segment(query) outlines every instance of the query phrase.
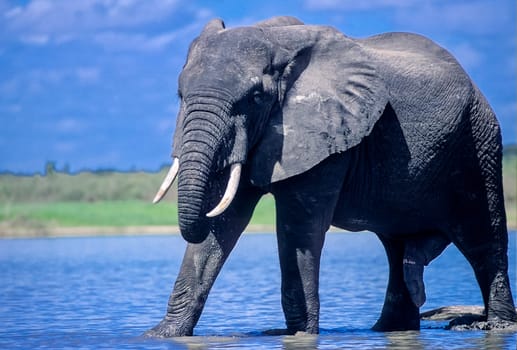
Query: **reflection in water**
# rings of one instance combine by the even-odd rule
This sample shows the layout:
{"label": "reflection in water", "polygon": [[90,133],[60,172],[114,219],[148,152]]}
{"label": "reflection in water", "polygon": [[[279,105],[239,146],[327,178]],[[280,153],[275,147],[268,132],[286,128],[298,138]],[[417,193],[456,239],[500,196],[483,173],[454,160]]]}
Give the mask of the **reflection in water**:
{"label": "reflection in water", "polygon": [[172,339],[173,342],[181,344],[186,346],[186,349],[193,350],[199,350],[210,349],[215,347],[222,348],[228,348],[235,347],[237,338],[233,337],[199,337],[191,336],[189,337],[177,337]]}
{"label": "reflection in water", "polygon": [[316,349],[318,342],[318,336],[309,334],[300,334],[302,335],[289,336],[285,336],[282,340],[282,349],[289,350],[299,350],[297,349],[303,350]]}
{"label": "reflection in water", "polygon": [[420,332],[416,331],[408,331],[404,332],[390,332],[386,333],[387,342],[386,349],[415,350],[425,349],[424,345],[422,344],[420,336]]}
{"label": "reflection in water", "polygon": [[[384,333],[357,330],[351,331],[332,331],[319,335],[273,336],[253,334],[240,334],[233,336],[205,336],[183,337],[161,340],[154,340],[157,348],[198,350],[211,349],[273,349],[296,350],[325,349],[347,348],[374,349],[409,350],[461,349],[484,350],[515,349],[517,335],[513,332],[501,332],[445,331],[438,329],[429,332],[424,331],[390,332]],[[146,348],[154,348],[146,344]]]}
{"label": "reflection in water", "polygon": [[517,346],[515,336],[516,333],[512,332],[483,332],[484,336],[483,337],[475,338],[475,344],[478,349],[496,350],[508,348],[506,347],[513,342],[515,349]]}

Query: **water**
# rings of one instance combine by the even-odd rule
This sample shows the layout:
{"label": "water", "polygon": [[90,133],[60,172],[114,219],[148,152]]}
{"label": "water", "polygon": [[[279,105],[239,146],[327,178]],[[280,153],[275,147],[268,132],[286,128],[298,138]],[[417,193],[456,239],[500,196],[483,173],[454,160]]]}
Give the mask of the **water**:
{"label": "water", "polygon": [[[517,334],[508,332],[446,331],[444,322],[423,322],[421,332],[376,333],[370,330],[381,311],[387,279],[387,264],[384,250],[374,235],[368,233],[354,234],[328,234],[322,260],[320,288],[321,306],[321,334],[317,336],[261,336],[260,331],[284,327],[279,294],[280,278],[275,235],[243,235],[214,286],[193,337],[162,340],[142,338],[141,334],[161,319],[186,246],[179,236],[158,236],[0,240],[0,349],[210,349],[225,348],[269,349],[334,348],[403,349],[515,349]],[[482,305],[482,299],[471,268],[454,247],[450,247],[426,269],[425,277],[428,299],[422,311],[448,305]],[[510,276],[515,297],[516,289],[516,233],[510,235]]]}

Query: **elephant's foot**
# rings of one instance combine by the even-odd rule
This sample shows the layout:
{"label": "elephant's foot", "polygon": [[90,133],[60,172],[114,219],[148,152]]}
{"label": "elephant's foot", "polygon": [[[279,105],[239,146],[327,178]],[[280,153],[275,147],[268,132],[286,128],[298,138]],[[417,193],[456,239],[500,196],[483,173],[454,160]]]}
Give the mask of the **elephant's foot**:
{"label": "elephant's foot", "polygon": [[410,319],[396,318],[398,317],[393,318],[381,317],[372,328],[372,330],[380,332],[404,331],[413,330],[420,330],[420,323],[419,319],[409,318]]}
{"label": "elephant's foot", "polygon": [[513,332],[517,332],[517,322],[513,322],[499,319],[495,320],[478,319],[471,317],[460,317],[455,319],[450,322],[446,329],[453,330],[462,330],[460,331],[469,330],[501,330]]}
{"label": "elephant's foot", "polygon": [[514,305],[507,274],[500,272],[496,274],[496,275],[491,284],[487,311],[488,320],[504,320],[513,323],[517,322],[517,312]]}
{"label": "elephant's foot", "polygon": [[267,335],[274,335],[272,336],[281,335],[294,335],[294,336],[315,334],[319,334],[319,323],[317,318],[310,321],[302,322],[296,324],[293,322],[287,322],[287,328],[281,329],[273,329],[267,330],[262,332],[262,334]]}
{"label": "elephant's foot", "polygon": [[413,330],[420,330],[420,321],[418,309],[411,302],[410,306],[408,303],[405,307],[400,307],[399,312],[389,312],[383,311],[383,312],[378,320],[372,328],[372,330],[382,332],[400,331]]}
{"label": "elephant's foot", "polygon": [[261,332],[263,335],[272,336],[288,335],[301,336],[311,334],[317,334],[315,333],[311,333],[303,331],[295,331],[287,329],[272,329]]}
{"label": "elephant's foot", "polygon": [[451,320],[446,328],[446,329],[455,330],[506,330],[514,332],[517,331],[517,322],[510,321],[501,319],[497,317],[491,317],[488,320],[483,307],[479,306],[448,306],[428,311],[420,315],[423,320],[438,321],[442,321]]}
{"label": "elephant's foot", "polygon": [[193,334],[193,330],[178,326],[178,324],[168,321],[164,319],[157,325],[143,334],[144,337],[163,338],[177,337],[184,336],[190,336]]}
{"label": "elephant's foot", "polygon": [[262,331],[262,334],[268,336],[275,336],[288,335],[292,335],[292,334],[291,332],[290,334],[288,329],[270,329],[268,330]]}
{"label": "elephant's foot", "polygon": [[371,330],[384,332],[395,331],[418,330],[420,329],[420,318],[419,309],[412,301],[407,291],[395,294],[390,292],[387,293],[385,303],[380,317]]}
{"label": "elephant's foot", "polygon": [[391,304],[389,303],[384,305],[383,310],[379,319],[372,328],[372,330],[383,332],[397,331],[416,330],[420,330],[420,324],[419,309],[414,305],[412,301],[407,300],[406,302],[402,303],[402,302]]}

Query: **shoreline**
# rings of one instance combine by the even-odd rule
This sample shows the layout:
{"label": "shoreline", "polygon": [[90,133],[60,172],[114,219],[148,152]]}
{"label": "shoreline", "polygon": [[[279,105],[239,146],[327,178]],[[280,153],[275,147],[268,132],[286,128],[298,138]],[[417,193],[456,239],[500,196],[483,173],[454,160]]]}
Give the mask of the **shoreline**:
{"label": "shoreline", "polygon": [[[116,236],[153,235],[179,235],[180,231],[178,226],[170,225],[124,226],[86,226],[68,227],[64,226],[54,227],[44,226],[24,227],[0,226],[0,239],[33,238],[55,238],[78,237]],[[248,225],[244,232],[247,233],[266,233],[275,231],[275,225]]]}
{"label": "shoreline", "polygon": [[[57,227],[43,226],[30,226],[22,227],[4,226],[0,224],[0,239],[52,238],[94,237],[111,236],[126,236],[149,235],[180,235],[179,226],[169,225],[125,226],[76,226],[72,227],[61,226]],[[245,234],[270,233],[276,232],[275,225],[257,224],[249,224],[244,231]],[[339,228],[332,226],[328,232],[350,232]],[[517,231],[517,227],[508,226],[508,232]]]}
{"label": "shoreline", "polygon": [[[68,227],[64,226],[54,227],[36,227],[24,227],[0,226],[0,239],[49,238],[58,238],[118,236],[155,235],[180,235],[180,231],[178,226],[170,225],[124,226],[84,226]],[[276,232],[276,225],[258,224],[249,224],[244,231],[245,234],[270,233]],[[328,232],[348,232],[348,231],[331,226]]]}

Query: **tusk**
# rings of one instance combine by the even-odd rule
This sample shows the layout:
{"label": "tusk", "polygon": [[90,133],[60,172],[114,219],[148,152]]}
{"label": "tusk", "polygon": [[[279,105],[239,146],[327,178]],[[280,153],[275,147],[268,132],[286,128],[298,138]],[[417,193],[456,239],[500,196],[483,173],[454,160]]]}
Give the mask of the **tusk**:
{"label": "tusk", "polygon": [[159,202],[164,196],[167,192],[173,183],[178,173],[179,165],[179,158],[175,157],[172,165],[164,180],[159,189],[153,201],[153,205]]}
{"label": "tusk", "polygon": [[206,214],[207,217],[214,217],[224,212],[231,203],[237,191],[239,184],[241,172],[242,165],[238,163],[232,165],[229,180],[223,197],[219,203],[213,210]]}

